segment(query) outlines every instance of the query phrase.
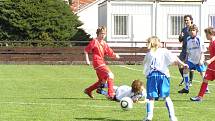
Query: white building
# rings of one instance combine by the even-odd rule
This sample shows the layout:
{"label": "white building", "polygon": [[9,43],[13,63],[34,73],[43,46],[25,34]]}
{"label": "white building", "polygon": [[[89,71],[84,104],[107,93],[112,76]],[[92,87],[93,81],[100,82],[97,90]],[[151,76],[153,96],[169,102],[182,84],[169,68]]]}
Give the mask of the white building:
{"label": "white building", "polygon": [[[193,16],[194,22],[200,29],[199,35],[203,37],[205,36],[203,31],[205,27],[211,26],[215,26],[215,4],[214,0],[209,0],[205,1],[199,0],[122,0],[99,0],[94,3],[96,3],[90,12],[90,7],[88,7],[88,11],[84,11],[79,12],[80,20],[82,20],[84,24],[83,28],[88,32],[92,32],[91,35],[95,36],[95,32],[97,27],[103,25],[107,27],[107,41],[109,41],[110,46],[130,46],[134,47],[138,46],[144,46],[144,44],[137,42],[143,42],[150,36],[155,35],[159,37],[163,42],[175,42],[174,45],[178,46],[178,36],[180,32],[184,25],[183,16],[187,14],[191,14]],[[98,7],[98,9],[95,8]]]}

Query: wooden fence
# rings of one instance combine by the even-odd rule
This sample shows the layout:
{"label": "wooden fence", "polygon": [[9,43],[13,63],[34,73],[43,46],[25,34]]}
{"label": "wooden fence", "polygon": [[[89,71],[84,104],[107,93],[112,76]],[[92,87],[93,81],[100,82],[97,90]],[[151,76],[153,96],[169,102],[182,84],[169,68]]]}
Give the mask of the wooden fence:
{"label": "wooden fence", "polygon": [[[59,48],[43,47],[1,47],[0,50],[0,63],[7,64],[83,64],[85,63],[84,48],[86,46],[75,46],[71,47],[63,47]],[[112,48],[115,52],[120,54],[121,58],[118,60],[113,60],[109,58],[106,58],[109,63],[116,64],[139,64],[143,62],[144,56],[147,51],[147,47],[112,47]],[[181,47],[174,47],[171,46],[166,48],[170,50],[174,53],[178,55],[181,51]],[[208,58],[208,51],[206,54]]]}

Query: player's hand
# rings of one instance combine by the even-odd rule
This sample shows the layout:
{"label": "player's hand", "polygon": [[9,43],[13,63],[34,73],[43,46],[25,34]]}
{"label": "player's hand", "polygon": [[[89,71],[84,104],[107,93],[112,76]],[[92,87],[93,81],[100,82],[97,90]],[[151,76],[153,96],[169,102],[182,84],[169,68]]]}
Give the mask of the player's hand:
{"label": "player's hand", "polygon": [[184,69],[188,69],[190,67],[186,64],[184,64]]}
{"label": "player's hand", "polygon": [[204,63],[206,65],[208,65],[212,62],[210,60],[206,60]]}
{"label": "player's hand", "polygon": [[89,65],[90,65],[90,61],[86,61],[86,64]]}
{"label": "player's hand", "polygon": [[204,61],[200,61],[198,65],[200,65],[200,66],[204,64]]}

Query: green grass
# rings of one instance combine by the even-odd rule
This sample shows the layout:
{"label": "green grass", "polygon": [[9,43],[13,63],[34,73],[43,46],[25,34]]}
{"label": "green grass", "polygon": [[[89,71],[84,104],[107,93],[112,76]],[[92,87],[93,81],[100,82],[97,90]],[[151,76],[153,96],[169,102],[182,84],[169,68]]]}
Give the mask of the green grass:
{"label": "green grass", "polygon": [[[83,94],[83,89],[96,81],[96,75],[92,67],[88,66],[80,65],[75,66],[71,65],[0,65],[0,121],[141,121],[145,115],[145,104],[134,104],[134,108],[129,111],[123,111],[117,102],[107,100],[105,97],[94,93],[95,99],[91,99]],[[215,121],[215,94],[214,87],[215,83],[211,82],[209,88],[212,93],[208,95],[205,95],[204,101],[200,103],[190,102],[189,97],[197,95],[200,87],[200,82],[195,81],[188,95],[181,95],[176,92],[183,87],[178,86],[181,79],[177,67],[174,66],[170,67],[171,77],[171,95],[175,108],[177,117],[179,121]],[[135,71],[115,65],[109,66],[115,75],[115,85],[124,85],[122,84],[130,85],[132,79],[142,79],[145,83],[146,79],[142,73],[142,66],[126,66],[137,70]],[[155,104],[154,116],[153,121],[168,121],[168,114],[163,101],[157,101]],[[202,81],[199,74],[195,71],[194,80]]]}

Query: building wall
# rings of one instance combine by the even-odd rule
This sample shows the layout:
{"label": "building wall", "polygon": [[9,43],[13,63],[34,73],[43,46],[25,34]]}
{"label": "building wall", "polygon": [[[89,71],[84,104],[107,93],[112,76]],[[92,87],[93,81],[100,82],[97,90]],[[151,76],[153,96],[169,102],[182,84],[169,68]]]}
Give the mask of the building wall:
{"label": "building wall", "polygon": [[80,27],[83,28],[89,35],[90,33],[91,37],[96,37],[96,30],[98,26],[99,21],[98,20],[98,4],[101,2],[99,1],[99,0],[92,3],[80,10],[79,11],[77,14],[79,16],[79,20],[83,22],[83,25]]}
{"label": "building wall", "polygon": [[[99,20],[100,20],[107,24],[108,33],[107,34],[107,41],[115,41],[110,44],[109,42],[110,46],[136,46],[134,47],[146,46],[139,42],[147,41],[145,40],[150,36],[155,35],[159,37],[163,42],[174,42],[179,45],[175,46],[181,46],[178,40],[179,30],[174,36],[169,33],[171,33],[170,16],[181,16],[182,19],[185,14],[190,14],[193,16],[194,22],[199,28],[200,31],[199,34],[202,38],[206,39],[203,30],[210,25],[209,16],[211,15],[215,16],[215,3],[213,4],[207,2],[202,4],[202,2],[161,2],[157,3],[149,2],[123,2],[109,1],[111,2],[106,1],[106,6],[102,8],[100,7],[98,9],[105,12]],[[115,36],[114,31],[114,19],[113,19],[115,15],[123,15],[128,16],[128,34],[125,36]],[[107,19],[103,16],[107,13]],[[128,43],[130,42],[137,42],[134,44]],[[122,42],[129,42],[127,43],[120,43]]]}

